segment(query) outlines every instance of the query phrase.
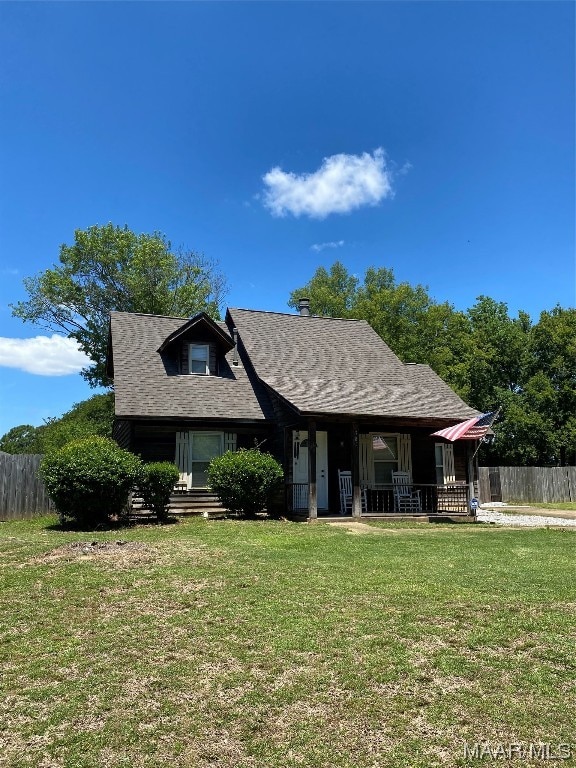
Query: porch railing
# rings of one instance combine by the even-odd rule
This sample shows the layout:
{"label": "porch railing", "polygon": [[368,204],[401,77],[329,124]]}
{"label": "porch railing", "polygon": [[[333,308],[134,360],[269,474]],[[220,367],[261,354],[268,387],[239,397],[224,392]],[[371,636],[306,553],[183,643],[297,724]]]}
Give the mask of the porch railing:
{"label": "porch railing", "polygon": [[464,513],[469,510],[469,492],[468,485],[464,483],[458,483],[441,485],[413,483],[410,487],[413,501],[408,504],[399,504],[393,485],[375,485],[366,487],[367,503],[367,511],[374,513],[394,513],[410,511],[421,511],[427,513],[457,512]]}
{"label": "porch railing", "polygon": [[[366,513],[379,514],[388,513],[393,514],[415,512],[419,512],[431,514],[444,513],[465,513],[469,511],[469,488],[467,483],[457,483],[440,485],[413,483],[410,487],[413,494],[417,494],[418,501],[408,504],[398,504],[394,486],[390,484],[365,486],[367,503],[366,508]],[[286,485],[286,507],[289,512],[302,512],[308,510],[308,483],[295,483]],[[339,499],[334,499],[330,505],[331,512],[335,514],[339,513]]]}
{"label": "porch railing", "polygon": [[308,511],[309,487],[309,483],[294,483],[286,485],[286,505],[289,512],[297,512]]}

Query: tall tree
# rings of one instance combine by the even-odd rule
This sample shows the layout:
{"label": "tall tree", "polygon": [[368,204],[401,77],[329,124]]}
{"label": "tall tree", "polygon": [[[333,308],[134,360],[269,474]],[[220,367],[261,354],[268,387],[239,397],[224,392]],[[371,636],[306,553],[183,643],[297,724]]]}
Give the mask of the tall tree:
{"label": "tall tree", "polygon": [[572,463],[576,465],[576,309],[556,306],[552,311],[542,311],[539,321],[534,327],[531,337],[529,365],[530,378],[526,387],[537,396],[539,410],[549,422],[554,435],[555,457],[560,464]]}
{"label": "tall tree", "polygon": [[413,286],[406,282],[397,283],[392,269],[382,268],[368,268],[362,281],[350,274],[340,262],[335,262],[329,271],[320,266],[307,284],[291,293],[288,306],[297,307],[299,297],[306,296],[310,298],[310,309],[313,314],[366,320],[404,362],[428,363],[441,375],[449,377],[459,358],[459,346],[468,329],[467,319],[447,303],[439,304],[430,297],[427,288],[421,285]]}
{"label": "tall tree", "polygon": [[52,331],[61,332],[78,341],[80,347],[92,361],[92,365],[82,371],[82,376],[93,386],[110,384],[105,373],[108,315],[112,310],[183,316],[189,316],[202,309],[217,319],[225,290],[225,280],[214,263],[193,252],[173,252],[171,245],[161,233],[137,234],[125,227],[109,224],[75,231],[73,245],[61,245],[58,265],[23,281],[29,296],[28,300],[12,306],[13,315]]}

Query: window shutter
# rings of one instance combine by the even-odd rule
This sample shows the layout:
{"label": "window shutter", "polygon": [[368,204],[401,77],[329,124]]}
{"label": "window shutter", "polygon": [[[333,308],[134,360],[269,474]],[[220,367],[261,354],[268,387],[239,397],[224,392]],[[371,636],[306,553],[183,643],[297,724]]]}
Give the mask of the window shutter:
{"label": "window shutter", "polygon": [[401,471],[408,472],[412,478],[411,440],[411,436],[408,434],[399,434],[397,438],[398,443],[398,470]]}
{"label": "window shutter", "polygon": [[360,483],[363,485],[369,485],[373,484],[373,472],[372,449],[372,437],[368,434],[360,434],[359,439],[360,461],[359,460],[360,478]]}
{"label": "window shutter", "polygon": [[444,472],[444,484],[454,483],[455,479],[454,448],[452,444],[442,444]]}
{"label": "window shutter", "polygon": [[236,433],[224,433],[224,452],[230,451],[235,453],[237,444],[237,437]]}
{"label": "window shutter", "polygon": [[187,483],[188,490],[191,486],[191,474],[189,466],[189,432],[176,432],[176,449],[175,462],[180,472],[180,481]]}

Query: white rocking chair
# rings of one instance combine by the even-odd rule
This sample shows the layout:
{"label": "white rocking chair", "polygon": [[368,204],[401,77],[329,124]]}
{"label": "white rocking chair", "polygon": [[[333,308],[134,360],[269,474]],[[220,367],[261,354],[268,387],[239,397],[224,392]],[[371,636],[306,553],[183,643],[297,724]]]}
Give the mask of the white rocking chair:
{"label": "white rocking chair", "polygon": [[402,471],[392,472],[392,477],[395,511],[401,513],[422,511],[421,490],[413,490],[410,473]]}
{"label": "white rocking chair", "polygon": [[[340,515],[352,514],[352,507],[353,493],[351,471],[342,470],[338,470],[340,497]],[[367,512],[367,496],[365,488],[361,488],[361,508],[362,512]]]}

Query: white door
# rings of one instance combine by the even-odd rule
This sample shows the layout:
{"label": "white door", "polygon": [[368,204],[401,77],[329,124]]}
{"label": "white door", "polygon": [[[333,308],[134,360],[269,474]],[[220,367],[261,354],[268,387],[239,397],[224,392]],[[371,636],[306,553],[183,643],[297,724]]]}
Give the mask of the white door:
{"label": "white door", "polygon": [[[317,505],[319,509],[328,509],[328,467],[327,444],[327,431],[316,431],[316,473],[317,495]],[[308,484],[308,431],[293,431],[293,483]]]}

